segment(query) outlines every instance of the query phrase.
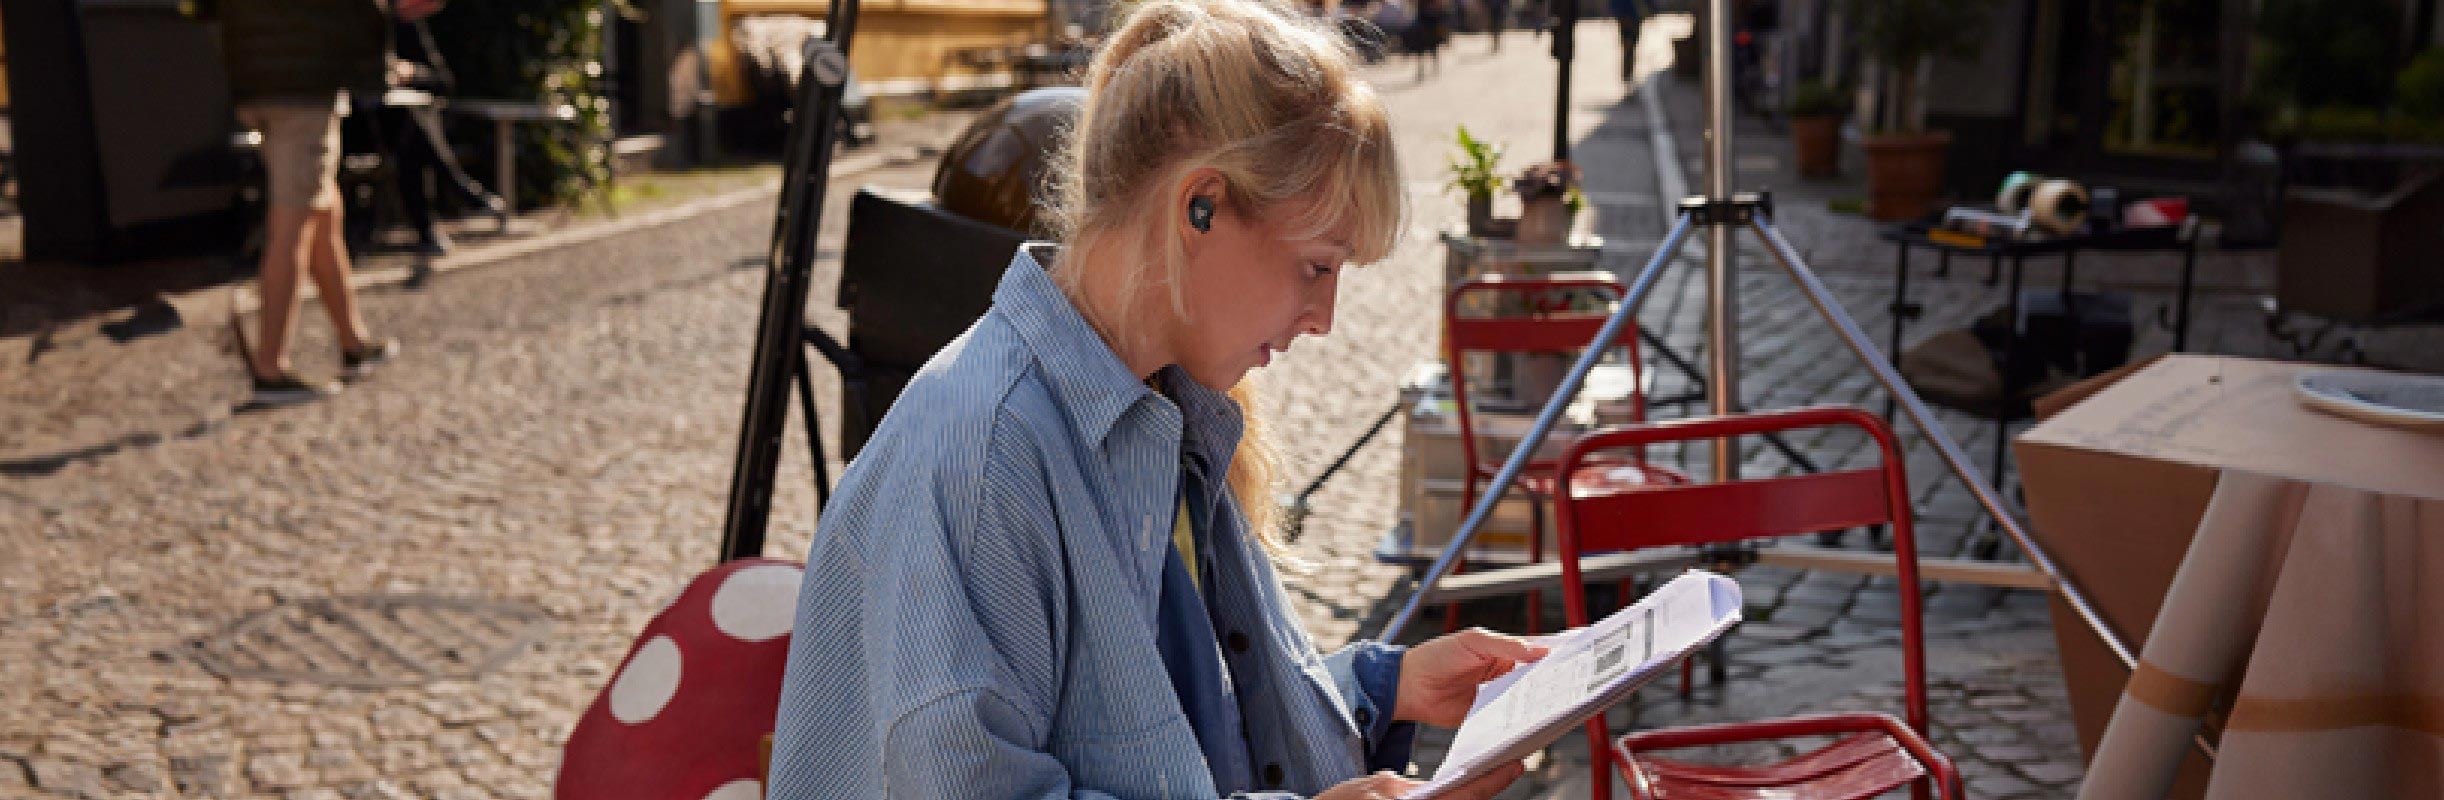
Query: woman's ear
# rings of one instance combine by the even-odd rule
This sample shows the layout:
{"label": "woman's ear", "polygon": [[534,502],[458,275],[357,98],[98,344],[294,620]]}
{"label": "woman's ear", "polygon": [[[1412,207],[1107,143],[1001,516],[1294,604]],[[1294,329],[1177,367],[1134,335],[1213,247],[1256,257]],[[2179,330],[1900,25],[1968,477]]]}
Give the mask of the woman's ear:
{"label": "woman's ear", "polygon": [[1183,238],[1192,243],[1197,239],[1197,235],[1211,232],[1214,222],[1229,206],[1226,195],[1227,184],[1219,171],[1211,168],[1198,168],[1184,175],[1175,192],[1172,211],[1175,228]]}

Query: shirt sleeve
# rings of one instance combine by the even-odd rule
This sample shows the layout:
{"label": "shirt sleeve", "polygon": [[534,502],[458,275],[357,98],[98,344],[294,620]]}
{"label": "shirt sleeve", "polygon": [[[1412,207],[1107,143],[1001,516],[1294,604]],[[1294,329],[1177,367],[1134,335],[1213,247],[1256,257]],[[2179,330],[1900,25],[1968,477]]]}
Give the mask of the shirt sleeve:
{"label": "shirt sleeve", "polygon": [[1384,770],[1405,773],[1410,762],[1417,730],[1417,723],[1394,721],[1392,711],[1397,708],[1398,679],[1406,647],[1371,641],[1358,641],[1326,657],[1326,666],[1352,714],[1366,745],[1366,771],[1371,772]]}

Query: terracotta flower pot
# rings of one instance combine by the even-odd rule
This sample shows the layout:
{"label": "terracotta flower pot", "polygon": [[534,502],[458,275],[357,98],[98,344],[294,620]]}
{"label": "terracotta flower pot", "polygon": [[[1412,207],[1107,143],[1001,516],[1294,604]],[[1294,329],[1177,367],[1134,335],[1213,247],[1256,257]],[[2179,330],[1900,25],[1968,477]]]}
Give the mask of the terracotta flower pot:
{"label": "terracotta flower pot", "polygon": [[1952,135],[1947,131],[1930,131],[1919,134],[1887,134],[1868,137],[1863,144],[1868,159],[1869,217],[1879,221],[1903,221],[1919,219],[1930,213],[1940,191],[1944,158]]}
{"label": "terracotta flower pot", "polygon": [[1797,169],[1804,178],[1829,178],[1837,176],[1839,171],[1839,128],[1842,117],[1836,115],[1793,116],[1790,120],[1790,135],[1794,146]]}
{"label": "terracotta flower pot", "polygon": [[1520,246],[1558,247],[1566,242],[1572,222],[1569,211],[1563,199],[1558,197],[1533,198],[1524,202],[1515,239]]}

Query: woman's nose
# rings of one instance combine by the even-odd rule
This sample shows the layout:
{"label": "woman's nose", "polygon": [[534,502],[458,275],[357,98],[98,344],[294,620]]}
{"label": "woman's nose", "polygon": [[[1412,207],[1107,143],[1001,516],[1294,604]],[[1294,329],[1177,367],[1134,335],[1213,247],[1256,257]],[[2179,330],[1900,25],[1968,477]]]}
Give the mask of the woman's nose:
{"label": "woman's nose", "polygon": [[1312,302],[1303,318],[1304,324],[1303,331],[1308,334],[1322,336],[1329,334],[1333,323],[1337,298],[1337,279],[1325,282],[1321,290],[1321,297]]}

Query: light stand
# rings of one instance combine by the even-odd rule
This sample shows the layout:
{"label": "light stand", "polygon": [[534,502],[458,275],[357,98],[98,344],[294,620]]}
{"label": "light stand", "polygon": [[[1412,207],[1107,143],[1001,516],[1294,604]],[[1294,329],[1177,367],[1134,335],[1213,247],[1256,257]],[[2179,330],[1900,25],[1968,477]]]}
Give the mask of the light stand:
{"label": "light stand", "polygon": [[[1736,378],[1733,228],[1745,227],[1756,235],[1836,333],[1892,395],[1953,474],[2019,548],[2080,620],[2126,668],[2136,669],[2137,656],[2039,542],[2032,537],[1998,492],[1986,482],[1924,401],[1913,390],[1773,224],[1770,202],[1760,195],[1732,192],[1729,0],[1708,0],[1706,25],[1707,195],[1683,200],[1675,223],[1634,279],[1593,341],[1615,342],[1695,227],[1707,227],[1710,353],[1709,403],[1717,416],[1736,411]],[[1377,639],[1394,641],[1449,574],[1548,435],[1604,351],[1591,346],[1581,353],[1529,430],[1503,464],[1399,612],[1390,619]],[[1714,478],[1719,482],[1736,476],[1732,449],[1718,441],[1713,448]]]}

